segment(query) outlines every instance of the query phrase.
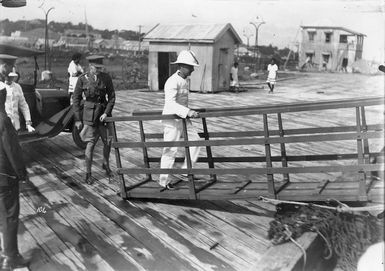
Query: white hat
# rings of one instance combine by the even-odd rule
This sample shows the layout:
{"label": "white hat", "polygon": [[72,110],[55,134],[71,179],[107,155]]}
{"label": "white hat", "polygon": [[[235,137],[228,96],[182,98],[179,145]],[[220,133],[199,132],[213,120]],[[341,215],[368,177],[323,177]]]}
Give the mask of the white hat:
{"label": "white hat", "polygon": [[198,67],[199,65],[199,63],[195,55],[192,51],[188,50],[183,50],[185,51],[181,51],[178,56],[176,61],[171,63],[172,64],[185,64]]}
{"label": "white hat", "polygon": [[8,75],[8,77],[18,77],[18,74],[15,72],[10,72]]}

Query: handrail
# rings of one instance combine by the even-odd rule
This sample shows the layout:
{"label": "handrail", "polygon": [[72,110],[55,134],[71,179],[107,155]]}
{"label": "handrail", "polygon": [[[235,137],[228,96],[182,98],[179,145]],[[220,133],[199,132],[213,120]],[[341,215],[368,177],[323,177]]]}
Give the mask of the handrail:
{"label": "handrail", "polygon": [[[266,106],[235,108],[211,109],[195,109],[200,112],[199,118],[217,117],[238,116],[255,115],[277,113],[291,113],[305,111],[309,111],[333,109],[348,108],[358,106],[365,106],[384,105],[384,97],[375,97],[373,98],[351,99],[323,101],[324,102],[294,103]],[[132,116],[112,117],[105,118],[108,123],[113,121],[117,122],[122,121],[155,120],[178,119],[181,117],[174,115],[161,115],[161,111],[151,111],[147,112],[139,111],[133,111]]]}
{"label": "handrail", "polygon": [[[313,106],[311,105],[318,106],[324,104],[332,104],[350,102],[348,103],[355,102],[360,103],[364,102],[373,101],[377,101],[379,105],[384,104],[384,97],[374,96],[370,97],[351,99],[340,99],[321,101],[316,101],[303,103],[295,102],[276,105],[267,105],[253,106],[231,107],[215,108],[203,109],[199,109],[203,112],[220,112],[227,111],[225,112],[237,111],[263,109],[285,108],[290,107],[296,107],[300,105],[303,106]],[[140,110],[133,111],[133,115],[142,115],[140,116],[148,115],[158,115],[163,112],[160,110],[148,110],[144,111]]]}

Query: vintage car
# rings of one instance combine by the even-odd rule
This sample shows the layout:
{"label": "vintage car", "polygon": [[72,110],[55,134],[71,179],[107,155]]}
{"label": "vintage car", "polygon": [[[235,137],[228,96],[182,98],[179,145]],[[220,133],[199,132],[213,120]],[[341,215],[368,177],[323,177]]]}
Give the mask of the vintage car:
{"label": "vintage car", "polygon": [[0,55],[17,58],[23,58],[34,59],[34,66],[33,73],[29,73],[27,80],[23,80],[23,76],[27,73],[21,73],[19,81],[23,91],[24,96],[29,106],[32,122],[36,132],[28,133],[25,128],[25,121],[20,113],[22,127],[19,133],[19,139],[21,144],[53,137],[62,132],[72,133],[73,140],[76,145],[81,148],[85,148],[86,144],[81,139],[78,131],[74,125],[73,111],[67,89],[59,88],[37,88],[38,70],[37,57],[45,53],[43,52],[23,47],[0,43]]}

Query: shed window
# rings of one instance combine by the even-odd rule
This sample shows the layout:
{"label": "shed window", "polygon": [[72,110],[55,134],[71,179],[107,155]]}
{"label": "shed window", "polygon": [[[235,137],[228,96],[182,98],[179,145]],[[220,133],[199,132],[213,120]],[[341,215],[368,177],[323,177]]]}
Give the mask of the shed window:
{"label": "shed window", "polygon": [[310,41],[314,41],[314,39],[316,32],[314,31],[308,31],[309,42]]}
{"label": "shed window", "polygon": [[328,32],[326,33],[325,34],[325,41],[326,43],[330,43],[331,41],[331,37],[332,33]]}
{"label": "shed window", "polygon": [[340,35],[340,39],[339,42],[342,43],[347,43],[347,35]]}

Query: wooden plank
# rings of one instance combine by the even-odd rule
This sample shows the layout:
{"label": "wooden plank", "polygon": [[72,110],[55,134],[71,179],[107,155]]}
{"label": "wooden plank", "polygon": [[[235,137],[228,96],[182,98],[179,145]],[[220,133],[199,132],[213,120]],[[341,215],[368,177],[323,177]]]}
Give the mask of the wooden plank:
{"label": "wooden plank", "polygon": [[230,193],[235,194],[244,189],[245,189],[245,187],[251,183],[251,180],[248,180],[242,183],[238,186],[233,189]]}
{"label": "wooden plank", "polygon": [[[267,114],[264,114],[263,117],[264,134],[265,144],[266,167],[267,169],[272,168],[271,153],[270,145],[268,141],[269,137],[268,118]],[[274,175],[270,173],[267,173],[267,179],[268,189],[270,196],[276,198],[276,194],[274,182]]]}
{"label": "wooden plank", "polygon": [[[88,253],[96,255],[115,270],[118,269],[130,268],[130,270],[141,270],[140,265],[121,248],[117,248],[121,243],[114,243],[114,239],[120,242],[121,238],[128,238],[128,235],[119,228],[112,224],[99,213],[94,210],[90,205],[84,208],[84,204],[74,205],[71,201],[82,202],[82,198],[75,195],[67,188],[49,181],[56,179],[49,173],[44,171],[44,167],[38,166],[36,170],[40,171],[39,176],[31,176],[31,182],[37,187],[48,186],[54,189],[46,189],[44,193],[39,195],[39,199],[49,210],[43,217],[54,230],[65,236],[69,234],[77,236],[83,240],[87,240],[88,247],[92,248]],[[61,214],[54,219],[56,209],[55,206],[59,202],[68,202],[70,203],[60,207],[57,211]],[[76,242],[71,244],[78,249]],[[144,262],[141,263],[144,265],[149,265]],[[115,229],[119,233],[114,233]],[[98,223],[94,223],[96,220]]]}
{"label": "wooden plank", "polygon": [[[300,267],[297,269],[301,271],[302,261],[300,262],[299,260],[303,258],[303,251],[297,246],[293,247],[293,243],[290,242],[274,246],[267,250],[259,262],[255,263],[250,270],[260,270],[271,271],[276,270],[285,271],[298,270],[293,267],[297,265],[298,262]],[[302,247],[306,250],[306,248],[310,247],[312,243],[316,240],[318,234],[311,232],[306,232],[295,241]],[[279,260],[277,260],[277,255],[279,255]]]}
{"label": "wooden plank", "polygon": [[[367,98],[363,99],[331,101],[321,102],[301,103],[285,104],[261,107],[247,108],[243,110],[238,108],[232,108],[227,111],[224,107],[214,112],[214,108],[211,113],[209,111],[200,113],[200,117],[216,117],[239,116],[262,114],[296,112],[316,110],[321,110],[345,108],[360,106],[382,105],[384,102],[380,96],[375,98]],[[123,121],[155,120],[172,119],[180,118],[175,115],[157,115],[119,117],[110,117],[106,118],[106,122],[116,121],[114,122]]]}
{"label": "wooden plank", "polygon": [[[378,101],[383,99],[380,97],[362,97],[358,98],[357,97],[350,99],[336,99],[325,101],[298,102],[293,102],[289,103],[287,102],[283,104],[281,102],[279,105],[271,104],[256,106],[255,105],[251,106],[237,107],[238,108],[231,107],[227,107],[221,106],[216,108],[210,107],[202,109],[196,109],[200,112],[227,112],[240,111],[238,110],[244,111],[248,111],[256,109],[261,109],[261,108],[265,109],[280,108],[291,107],[295,108],[300,105],[305,106],[312,106],[318,108],[319,105],[324,105],[331,104],[329,105],[350,104],[354,104],[348,107],[353,107],[358,104],[359,105],[362,103],[374,103],[379,105],[384,103],[384,101]],[[132,114],[136,116],[149,115],[161,115],[163,110],[151,110],[141,111],[135,110]]]}
{"label": "wooden plank", "polygon": [[317,185],[318,186],[314,189],[316,190],[312,193],[315,194],[321,194],[322,192],[326,187],[329,183],[330,181],[327,179],[322,181]]}
{"label": "wooden plank", "polygon": [[[119,174],[120,182],[120,190],[121,196],[123,199],[127,197],[125,186],[126,188],[125,180],[123,174]],[[117,167],[121,168],[122,167],[120,151],[119,148],[116,148],[112,146],[110,147],[115,148],[115,155]],[[118,142],[116,127],[115,123],[113,123],[113,140],[111,146],[114,143]]]}
{"label": "wooden plank", "polygon": [[[366,177],[364,172],[360,171],[362,172],[359,172],[359,194],[362,198],[366,197],[367,193],[366,192],[366,185],[365,181]],[[361,138],[357,138],[357,143],[358,161],[358,165],[363,164],[365,163],[364,159],[363,146],[363,139]],[[360,108],[356,106],[356,118],[357,130],[357,134],[362,132],[361,126],[360,113]]]}
{"label": "wooden plank", "polygon": [[[146,147],[143,147],[142,152],[143,152],[143,156],[144,164],[146,168],[150,168],[150,165],[148,159],[148,152]],[[141,142],[145,142],[146,140],[144,129],[143,121],[139,121],[140,136]],[[152,177],[149,173],[147,176],[147,179],[152,180]]]}
{"label": "wooden plank", "polygon": [[[32,260],[30,268],[38,268],[38,270],[52,266],[55,268],[60,267],[64,269],[74,270],[86,268],[79,256],[79,253],[73,250],[65,244],[47,224],[40,214],[36,213],[37,208],[31,203],[29,197],[22,193],[20,196],[20,205],[21,209],[20,218],[23,226],[31,235],[38,246],[33,249],[38,250],[39,258]],[[20,244],[20,248],[24,246],[24,244]],[[44,231],[40,230],[44,228]],[[31,256],[37,256],[36,254]]]}
{"label": "wooden plank", "polygon": [[169,147],[214,146],[224,146],[251,145],[258,144],[262,145],[267,144],[295,143],[312,142],[339,141],[375,138],[382,138],[384,134],[383,132],[370,132],[364,133],[359,132],[355,133],[343,133],[315,135],[301,136],[295,136],[289,137],[277,138],[269,137],[271,138],[241,139],[228,140],[190,141],[186,142],[182,141],[173,141],[151,142],[115,142],[111,144],[115,148],[144,148],[142,147],[151,148]]}
{"label": "wooden plank", "polygon": [[[286,147],[284,143],[280,143],[281,153],[282,167],[288,167],[288,164],[286,151]],[[278,113],[278,119],[279,135],[280,137],[284,137],[285,133],[283,129],[283,125],[282,120],[281,113]],[[289,174],[285,173],[283,175],[284,180],[288,182],[290,179]]]}
{"label": "wooden plank", "polygon": [[[214,168],[214,162],[211,148],[212,147],[208,146],[206,147],[206,151],[208,163],[209,168]],[[202,118],[202,123],[204,134],[204,139],[206,140],[210,140],[207,124],[207,123],[205,118]],[[210,175],[210,177],[213,181],[214,183],[217,179],[217,178],[215,174]]]}
{"label": "wooden plank", "polygon": [[[319,161],[342,160],[357,160],[357,153],[350,153],[348,154],[328,154],[308,155],[286,156],[286,160],[289,162],[308,161]],[[234,162],[266,162],[266,156],[227,156],[225,157],[213,157],[213,162],[217,163]],[[281,156],[272,156],[271,158],[272,162],[281,162]],[[197,163],[207,163],[208,159],[205,157],[201,157],[197,159]],[[160,157],[151,157],[148,162],[156,163],[160,161]],[[177,157],[174,162],[180,163],[184,161],[184,157]],[[376,157],[382,154],[381,153],[370,153],[370,157]]]}
{"label": "wooden plank", "polygon": [[[190,199],[196,199],[196,194],[195,187],[194,178],[192,174],[188,174],[189,186]],[[190,151],[189,146],[185,146],[186,161],[187,168],[188,170],[192,169],[192,163]],[[182,119],[183,129],[183,142],[186,143],[188,142],[188,136],[187,123],[186,119]]]}
{"label": "wooden plank", "polygon": [[217,168],[213,169],[207,168],[193,168],[189,170],[176,168],[170,169],[165,169],[153,168],[149,169],[135,168],[124,168],[116,170],[118,173],[127,174],[145,174],[149,173],[154,174],[160,174],[164,173],[175,174],[183,174],[206,175],[215,174],[219,175],[224,174],[265,174],[300,173],[315,173],[338,172],[358,172],[360,171],[365,172],[374,171],[378,171],[382,169],[384,165],[382,164],[365,164],[361,165],[351,165],[329,166],[311,166],[307,167],[269,168]]}
{"label": "wooden plank", "polygon": [[[189,243],[190,241],[180,237],[178,233],[173,230],[172,222],[165,224],[156,222],[149,216],[135,208],[131,208],[118,199],[115,194],[107,193],[110,189],[106,186],[99,188],[96,186],[90,187],[81,183],[76,182],[77,186],[70,184],[74,181],[67,178],[62,181],[68,186],[71,187],[77,191],[108,218],[116,223],[136,238],[145,244],[146,248],[152,251],[157,251],[162,252],[158,255],[163,259],[159,261],[169,267],[162,268],[163,269],[171,268],[174,270],[201,270],[205,264],[199,260],[201,256],[206,257],[204,253],[196,248],[196,244]],[[44,156],[55,159],[55,165],[60,165],[64,159],[57,157],[53,154]],[[217,264],[222,267],[224,261],[212,257],[212,264]],[[193,250],[190,253],[186,250],[186,246]],[[107,202],[112,203],[107,209],[106,206]],[[58,169],[56,175],[64,171]],[[230,265],[223,265],[231,270]],[[200,256],[193,254],[200,252]],[[57,147],[63,148],[59,144]],[[68,168],[63,170],[68,172]],[[139,227],[138,225],[144,225]]]}
{"label": "wooden plank", "polygon": [[[346,132],[352,132],[356,131],[356,126],[337,126],[339,127],[331,126],[326,127],[306,128],[289,129],[285,129],[285,135],[309,134],[325,133]],[[226,132],[212,132],[208,133],[208,132],[199,133],[199,136],[203,138],[207,135],[211,138],[224,137],[246,137],[263,136],[263,131],[234,131],[232,132],[228,131]],[[146,133],[146,139],[163,139],[163,134],[161,133]],[[384,130],[384,125],[367,125],[367,131],[375,130],[379,131],[380,130]],[[270,135],[275,136],[280,134],[280,130],[270,130]]]}

